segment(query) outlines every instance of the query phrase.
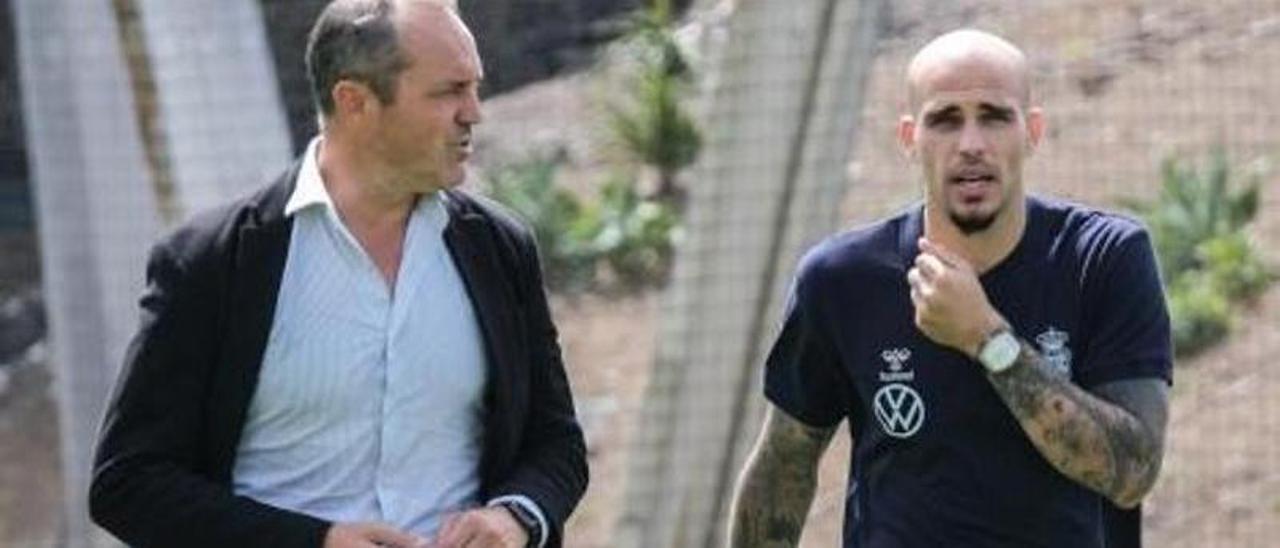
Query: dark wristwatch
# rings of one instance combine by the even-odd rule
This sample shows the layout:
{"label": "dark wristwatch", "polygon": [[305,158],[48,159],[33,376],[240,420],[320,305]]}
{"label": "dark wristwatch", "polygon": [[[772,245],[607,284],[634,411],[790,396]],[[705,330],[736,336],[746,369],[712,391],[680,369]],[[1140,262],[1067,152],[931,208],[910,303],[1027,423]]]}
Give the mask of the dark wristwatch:
{"label": "dark wristwatch", "polygon": [[541,523],[537,517],[528,509],[524,506],[512,500],[507,500],[498,504],[507,510],[527,533],[528,539],[526,546],[528,548],[537,548],[542,537],[542,528]]}

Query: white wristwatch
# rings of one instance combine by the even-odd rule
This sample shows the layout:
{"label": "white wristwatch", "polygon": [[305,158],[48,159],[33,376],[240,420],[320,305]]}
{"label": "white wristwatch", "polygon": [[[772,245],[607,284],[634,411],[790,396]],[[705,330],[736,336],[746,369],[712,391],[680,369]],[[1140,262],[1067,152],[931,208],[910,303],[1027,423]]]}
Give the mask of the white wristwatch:
{"label": "white wristwatch", "polygon": [[1012,367],[1016,362],[1021,350],[1021,344],[1010,328],[1006,327],[1001,327],[987,336],[983,343],[979,346],[978,355],[978,360],[990,374],[998,374]]}

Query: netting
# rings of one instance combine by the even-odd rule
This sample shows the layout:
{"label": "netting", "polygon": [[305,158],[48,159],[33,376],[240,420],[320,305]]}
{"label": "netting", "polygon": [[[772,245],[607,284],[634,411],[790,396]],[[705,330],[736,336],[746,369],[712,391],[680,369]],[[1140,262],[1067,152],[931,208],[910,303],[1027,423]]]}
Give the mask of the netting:
{"label": "netting", "polygon": [[[1259,183],[1257,214],[1240,229],[1253,255],[1280,272],[1280,195],[1274,163],[1280,152],[1280,3],[1274,0],[1154,1],[1053,0],[1040,2],[950,1],[680,2],[653,27],[640,22],[641,0],[461,1],[486,64],[485,103],[469,190],[504,200],[538,229],[562,345],[590,452],[593,483],[567,527],[566,546],[719,546],[733,483],[759,427],[761,358],[776,334],[783,296],[799,254],[824,235],[896,212],[920,198],[919,169],[898,150],[893,134],[906,96],[902,73],[911,55],[930,38],[960,26],[991,30],[1022,47],[1031,61],[1033,101],[1043,106],[1050,129],[1026,169],[1031,190],[1113,210],[1156,201],[1171,172],[1207,179],[1218,161],[1233,191]],[[84,545],[97,536],[83,514],[87,463],[102,404],[137,316],[135,305],[147,243],[193,213],[264,183],[306,145],[316,127],[302,63],[303,42],[323,0],[13,0],[0,6],[0,302],[28,288],[41,288],[49,317],[49,352],[0,357],[0,546]],[[1185,288],[1169,290],[1192,326],[1176,367],[1164,471],[1144,507],[1144,535],[1148,546],[1271,546],[1280,523],[1280,374],[1270,358],[1280,354],[1280,290],[1266,288],[1225,304]],[[844,511],[849,435],[842,429],[824,460],[803,546],[837,545]],[[682,117],[644,108],[671,99],[698,128],[696,138],[681,129]],[[1240,277],[1250,263],[1233,255],[1219,275]],[[1221,340],[1196,338],[1220,328]]]}

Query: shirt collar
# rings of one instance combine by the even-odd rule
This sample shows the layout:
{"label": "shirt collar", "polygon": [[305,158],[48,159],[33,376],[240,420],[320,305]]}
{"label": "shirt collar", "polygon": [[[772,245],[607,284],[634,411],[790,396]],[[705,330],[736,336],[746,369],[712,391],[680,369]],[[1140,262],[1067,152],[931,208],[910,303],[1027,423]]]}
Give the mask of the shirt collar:
{"label": "shirt collar", "polygon": [[284,212],[286,216],[290,216],[299,210],[318,205],[333,209],[332,200],[325,187],[318,165],[318,153],[322,138],[318,136],[311,140],[304,154],[301,167],[298,172],[295,187],[286,204]]}
{"label": "shirt collar", "polygon": [[[325,186],[318,164],[318,152],[323,139],[317,135],[309,143],[303,157],[297,176],[295,187],[286,204],[284,212],[287,217],[301,210],[314,206],[321,206],[337,215],[337,211]],[[424,213],[434,231],[438,233],[443,231],[450,217],[445,206],[450,199],[444,191],[438,191],[423,196],[418,200],[412,216],[416,217]]]}

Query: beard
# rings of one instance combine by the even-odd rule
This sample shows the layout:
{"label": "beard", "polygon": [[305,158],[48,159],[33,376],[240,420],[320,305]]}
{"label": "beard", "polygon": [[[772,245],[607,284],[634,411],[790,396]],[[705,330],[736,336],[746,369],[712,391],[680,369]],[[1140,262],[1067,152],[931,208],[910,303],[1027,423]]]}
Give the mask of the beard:
{"label": "beard", "polygon": [[999,218],[1008,204],[1007,188],[1000,188],[995,203],[990,205],[982,204],[975,204],[968,207],[962,203],[949,203],[945,205],[947,215],[953,225],[965,236],[971,236],[985,231],[992,227]]}
{"label": "beard", "polygon": [[998,212],[987,214],[977,214],[965,216],[953,211],[948,215],[953,224],[966,236],[981,232],[989,228],[994,222]]}

